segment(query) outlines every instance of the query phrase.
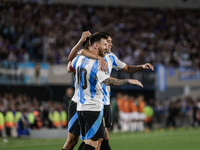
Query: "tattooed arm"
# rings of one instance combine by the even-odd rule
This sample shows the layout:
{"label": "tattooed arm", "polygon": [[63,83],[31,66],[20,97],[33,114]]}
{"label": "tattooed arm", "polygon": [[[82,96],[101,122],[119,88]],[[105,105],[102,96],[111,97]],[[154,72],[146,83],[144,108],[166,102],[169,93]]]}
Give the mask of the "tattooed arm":
{"label": "tattooed arm", "polygon": [[118,79],[110,77],[106,79],[101,83],[103,83],[110,86],[121,86],[126,84],[130,84],[143,87],[142,83],[137,80],[133,79]]}

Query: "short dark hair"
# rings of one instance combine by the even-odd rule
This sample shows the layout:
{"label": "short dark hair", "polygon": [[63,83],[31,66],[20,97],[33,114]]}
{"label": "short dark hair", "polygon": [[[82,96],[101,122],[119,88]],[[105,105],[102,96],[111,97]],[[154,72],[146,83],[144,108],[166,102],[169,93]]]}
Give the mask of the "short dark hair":
{"label": "short dark hair", "polygon": [[91,38],[87,37],[85,41],[84,41],[82,45],[84,49],[88,49],[88,48],[90,45],[90,40],[89,39]]}
{"label": "short dark hair", "polygon": [[107,39],[107,36],[104,34],[98,33],[96,33],[91,36],[90,37],[90,44],[92,45],[96,42],[102,41],[100,40],[103,39]]}
{"label": "short dark hair", "polygon": [[110,36],[111,38],[111,35],[107,32],[96,32],[98,33],[106,35],[107,37]]}

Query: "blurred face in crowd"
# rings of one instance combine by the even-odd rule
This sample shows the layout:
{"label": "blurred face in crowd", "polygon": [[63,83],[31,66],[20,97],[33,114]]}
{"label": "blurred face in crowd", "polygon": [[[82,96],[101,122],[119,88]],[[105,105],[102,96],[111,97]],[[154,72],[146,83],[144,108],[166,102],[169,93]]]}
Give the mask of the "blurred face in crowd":
{"label": "blurred face in crowd", "polygon": [[139,103],[139,101],[144,101],[144,96],[143,95],[139,95],[137,99]]}
{"label": "blurred face in crowd", "polygon": [[66,90],[66,94],[68,97],[72,97],[73,95],[73,91],[74,93],[73,88],[69,88]]}
{"label": "blurred face in crowd", "polygon": [[123,97],[124,100],[128,100],[129,99],[129,95],[127,94],[126,93]]}
{"label": "blurred face in crowd", "polygon": [[135,100],[134,96],[130,95],[132,96],[129,96],[129,100],[135,102]]}

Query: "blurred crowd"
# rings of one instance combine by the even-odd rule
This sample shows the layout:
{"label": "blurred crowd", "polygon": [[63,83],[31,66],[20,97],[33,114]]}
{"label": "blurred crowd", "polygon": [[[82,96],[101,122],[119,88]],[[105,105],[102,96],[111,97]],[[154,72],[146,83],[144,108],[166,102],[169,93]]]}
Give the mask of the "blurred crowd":
{"label": "blurred crowd", "polygon": [[[112,119],[113,124],[112,129],[114,131],[121,131],[125,132],[129,131],[133,132],[138,131],[144,131],[147,129],[169,127],[175,128],[176,127],[196,127],[200,126],[200,99],[195,100],[189,97],[186,97],[182,99],[173,100],[167,99],[165,101],[161,101],[154,99],[145,99],[145,95],[141,95],[135,96],[129,94],[117,93],[116,96],[111,99],[111,103]],[[52,101],[50,100],[40,101],[35,97],[32,98],[25,94],[14,95],[11,93],[5,93],[0,96],[0,130],[1,136],[18,136],[29,135],[31,129],[33,130],[45,128],[51,129],[52,128],[67,128],[68,123],[67,118],[67,111],[69,103],[73,95],[73,88],[70,87],[66,89],[66,93],[63,97],[63,101]]]}
{"label": "blurred crowd", "polygon": [[[64,95],[63,100],[63,102],[47,100],[43,101],[39,101],[36,97],[31,98],[31,97],[25,94],[19,94],[14,96],[12,93],[6,93],[0,96],[0,132],[2,136],[20,136],[29,135],[31,129],[52,128],[67,128],[67,108],[68,106],[66,102],[66,95]],[[68,98],[70,99],[73,93],[66,93],[69,94],[67,97]]]}
{"label": "blurred crowd", "polygon": [[125,7],[124,6],[116,7],[106,6],[108,7],[77,5],[55,4],[41,4],[22,2],[5,2],[0,2],[0,59],[23,61],[35,60],[42,61],[46,61],[50,63],[58,64],[67,62],[67,57],[71,49],[78,41],[83,31],[89,30],[92,33],[99,31],[109,32],[113,39],[113,52],[123,61],[128,64],[140,64],[148,62],[153,63],[151,64],[161,63],[167,66],[186,66],[200,68],[200,27],[200,10],[164,9],[148,9]]}
{"label": "blurred crowd", "polygon": [[180,99],[173,100],[171,99],[167,99],[163,101],[157,100],[152,98],[148,99],[145,99],[144,95],[139,95],[135,97],[132,95],[117,93],[115,97],[111,99],[111,105],[113,117],[113,131],[120,129],[123,131],[142,131],[146,129],[157,128],[161,128],[166,127],[164,128],[187,127],[192,127],[190,126],[196,127],[200,126],[200,98],[196,99],[192,99],[191,97],[187,97]]}

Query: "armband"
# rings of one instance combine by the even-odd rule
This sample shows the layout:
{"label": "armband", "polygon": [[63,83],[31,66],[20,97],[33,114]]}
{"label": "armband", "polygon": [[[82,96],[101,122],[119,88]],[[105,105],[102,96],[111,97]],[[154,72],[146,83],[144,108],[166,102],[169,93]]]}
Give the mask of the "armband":
{"label": "armband", "polygon": [[70,71],[75,72],[77,71],[72,67],[72,66],[70,63],[69,67]]}

